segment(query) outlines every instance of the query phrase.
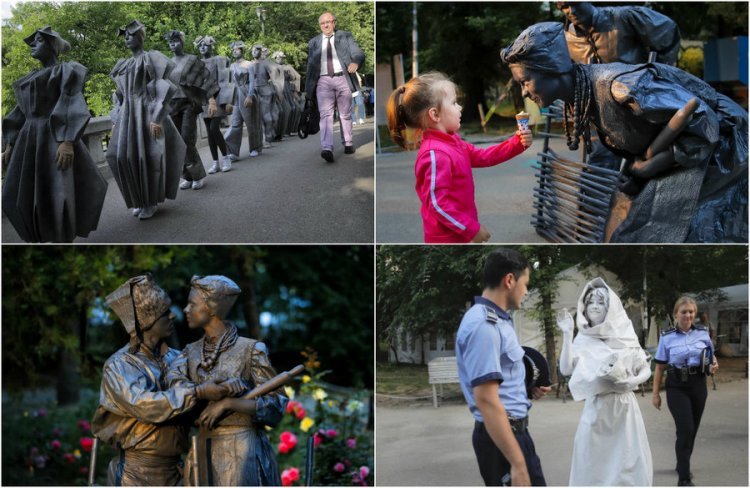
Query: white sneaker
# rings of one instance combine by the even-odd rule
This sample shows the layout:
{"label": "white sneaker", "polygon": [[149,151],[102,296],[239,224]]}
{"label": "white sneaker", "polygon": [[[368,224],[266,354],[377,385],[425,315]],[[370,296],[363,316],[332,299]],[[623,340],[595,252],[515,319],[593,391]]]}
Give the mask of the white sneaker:
{"label": "white sneaker", "polygon": [[191,188],[192,183],[191,182],[184,179],[181,179],[179,186],[180,189],[187,189]]}
{"label": "white sneaker", "polygon": [[132,210],[132,214],[134,217],[138,217],[142,210],[141,208],[135,208],[133,209]]}
{"label": "white sneaker", "polygon": [[352,125],[355,126],[357,125],[357,122],[356,121],[352,121]]}
{"label": "white sneaker", "polygon": [[240,158],[239,157],[233,154],[229,154],[229,157],[231,161],[236,161]]}
{"label": "white sneaker", "polygon": [[270,148],[272,147],[270,143],[266,142],[263,143],[263,148]]}
{"label": "white sneaker", "polygon": [[258,151],[254,150],[250,152],[249,156],[252,157],[257,157],[259,155]]}
{"label": "white sneaker", "polygon": [[365,122],[364,119],[360,118],[359,121],[359,123],[360,125],[364,125]]}
{"label": "white sneaker", "polygon": [[208,171],[209,174],[213,174],[218,172],[220,169],[219,161],[215,160],[212,165],[210,169]]}
{"label": "white sneaker", "polygon": [[225,156],[222,161],[221,167],[221,171],[223,172],[227,172],[231,170],[231,164],[232,166],[231,159],[227,156]]}
{"label": "white sneaker", "polygon": [[198,190],[204,187],[204,179],[206,178],[201,178],[203,179],[197,180],[192,182],[192,189],[194,190]]}
{"label": "white sneaker", "polygon": [[144,207],[139,215],[139,219],[144,220],[151,218],[155,213],[157,209],[156,205],[152,206],[148,206]]}

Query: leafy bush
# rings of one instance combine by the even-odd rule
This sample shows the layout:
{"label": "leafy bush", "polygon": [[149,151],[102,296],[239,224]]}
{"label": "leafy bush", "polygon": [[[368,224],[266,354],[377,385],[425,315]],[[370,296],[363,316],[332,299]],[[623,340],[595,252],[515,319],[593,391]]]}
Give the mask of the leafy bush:
{"label": "leafy bush", "polygon": [[[93,438],[89,421],[95,408],[95,401],[93,398],[74,407],[59,408],[55,406],[30,409],[3,406],[2,445],[2,485],[45,485],[49,486],[74,485],[83,486],[87,484]],[[106,479],[106,466],[111,456],[102,456],[103,451],[109,454],[110,448],[100,448],[97,463],[97,483],[104,483]]]}
{"label": "leafy bush", "polygon": [[[373,484],[374,477],[373,464],[373,434],[366,429],[368,410],[368,392],[364,390],[351,394],[336,394],[333,387],[327,387],[321,380],[326,371],[309,376],[305,375],[298,393],[290,387],[285,388],[290,399],[284,419],[272,433],[270,439],[277,449],[277,458],[282,474],[282,485],[287,486],[303,486],[306,478],[305,463],[308,446],[313,445],[314,455],[313,485],[340,486],[368,486]],[[314,353],[308,352],[306,365],[309,371],[314,371],[317,362]]]}

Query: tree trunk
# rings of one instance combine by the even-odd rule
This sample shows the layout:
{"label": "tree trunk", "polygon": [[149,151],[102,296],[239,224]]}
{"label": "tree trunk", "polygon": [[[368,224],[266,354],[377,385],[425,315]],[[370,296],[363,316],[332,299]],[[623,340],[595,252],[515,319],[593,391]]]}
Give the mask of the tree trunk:
{"label": "tree trunk", "polygon": [[256,302],[254,279],[252,272],[247,272],[248,269],[252,270],[255,262],[255,257],[252,253],[244,252],[241,249],[231,253],[231,259],[235,265],[239,275],[238,284],[242,291],[242,298],[241,305],[248,329],[248,334],[251,339],[260,339],[261,331],[259,320],[259,311]]}
{"label": "tree trunk", "polygon": [[[80,382],[81,383],[79,362],[76,354],[72,351],[61,349],[58,355],[57,386],[57,401],[59,406],[74,404],[79,401]],[[79,322],[80,318],[78,317],[67,324],[68,332],[79,336],[79,347],[81,343],[80,332],[82,326]]]}
{"label": "tree trunk", "polygon": [[[556,349],[554,333],[555,327],[550,318],[545,316],[543,320],[543,324],[545,340],[546,356],[550,371],[550,380],[553,384],[557,382],[557,368]],[[550,294],[542,294],[541,298],[542,302],[543,310],[552,310],[552,298]]]}

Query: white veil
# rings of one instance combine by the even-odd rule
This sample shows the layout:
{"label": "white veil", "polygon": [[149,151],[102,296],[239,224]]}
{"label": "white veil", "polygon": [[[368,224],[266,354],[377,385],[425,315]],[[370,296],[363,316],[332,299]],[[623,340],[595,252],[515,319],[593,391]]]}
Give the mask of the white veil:
{"label": "white veil", "polygon": [[[596,394],[614,392],[614,381],[636,375],[643,366],[648,364],[648,356],[642,349],[632,325],[619,298],[601,278],[596,278],[586,284],[578,300],[577,311],[578,334],[573,342],[574,371],[568,385],[574,400],[582,400]],[[597,326],[590,326],[584,314],[585,307],[584,298],[591,288],[604,288],[608,292],[609,304],[604,321]]]}

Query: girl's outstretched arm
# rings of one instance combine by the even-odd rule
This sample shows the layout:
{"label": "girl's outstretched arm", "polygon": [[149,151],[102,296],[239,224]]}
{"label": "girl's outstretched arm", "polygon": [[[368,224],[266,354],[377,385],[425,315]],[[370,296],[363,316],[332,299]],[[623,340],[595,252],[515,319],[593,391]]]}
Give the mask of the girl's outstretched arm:
{"label": "girl's outstretched arm", "polygon": [[468,142],[464,142],[466,151],[469,156],[472,167],[488,167],[500,164],[524,152],[528,148],[523,145],[520,135],[517,133],[510,138],[500,143],[485,149],[478,148]]}

